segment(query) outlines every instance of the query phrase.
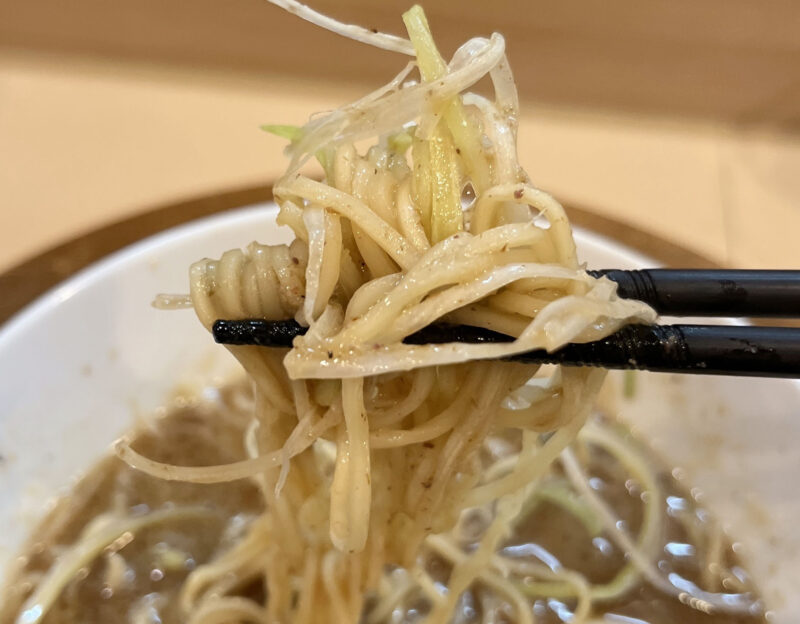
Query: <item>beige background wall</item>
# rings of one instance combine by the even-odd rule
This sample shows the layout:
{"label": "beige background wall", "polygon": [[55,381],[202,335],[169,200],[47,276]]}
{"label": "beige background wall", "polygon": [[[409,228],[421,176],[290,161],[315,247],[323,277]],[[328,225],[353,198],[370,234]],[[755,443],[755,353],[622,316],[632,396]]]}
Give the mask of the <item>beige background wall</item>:
{"label": "beige background wall", "polygon": [[[610,3],[500,0],[496,2],[430,3],[428,14],[444,49],[452,51],[459,40],[498,28],[508,37],[511,60],[525,101],[520,127],[520,157],[536,182],[560,197],[658,233],[726,264],[758,267],[799,265],[800,253],[794,239],[800,229],[800,9],[798,2],[627,1]],[[199,194],[270,181],[281,169],[281,143],[257,130],[263,122],[300,122],[311,113],[341,104],[386,79],[404,63],[403,59],[334,38],[259,0],[76,1],[72,2],[4,0],[0,14],[0,270],[66,237],[157,204]],[[400,32],[400,2],[322,1],[315,5],[366,25]]]}

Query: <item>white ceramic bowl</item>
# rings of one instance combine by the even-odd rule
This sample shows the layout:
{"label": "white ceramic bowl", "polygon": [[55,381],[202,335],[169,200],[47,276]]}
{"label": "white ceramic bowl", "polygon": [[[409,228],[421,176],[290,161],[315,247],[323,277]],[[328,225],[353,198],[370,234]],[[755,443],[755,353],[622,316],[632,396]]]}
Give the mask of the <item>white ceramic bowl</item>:
{"label": "white ceramic bowl", "polygon": [[[0,570],[4,568],[55,495],[63,493],[139,415],[158,407],[180,380],[209,376],[232,363],[225,350],[214,344],[189,311],[160,312],[149,306],[155,292],[186,292],[188,265],[202,256],[219,256],[225,249],[244,246],[253,239],[270,243],[286,241],[288,234],[274,225],[275,207],[263,204],[207,218],[156,235],[115,254],[85,270],[40,298],[0,329],[0,543]],[[775,622],[789,622],[800,609],[796,582],[800,571],[800,385],[790,381],[640,374],[636,399],[620,403],[621,412],[671,464],[682,467],[741,546],[742,556],[775,613]],[[582,258],[592,268],[653,266],[654,262],[605,238],[580,230],[575,232]]]}

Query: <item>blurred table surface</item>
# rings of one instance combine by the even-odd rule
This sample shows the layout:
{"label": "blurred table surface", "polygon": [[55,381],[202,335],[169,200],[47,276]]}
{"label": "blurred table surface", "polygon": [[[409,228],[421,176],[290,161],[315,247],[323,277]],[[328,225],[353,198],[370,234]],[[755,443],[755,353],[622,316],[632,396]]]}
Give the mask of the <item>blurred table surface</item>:
{"label": "blurred table surface", "polygon": [[[123,3],[79,0],[68,13],[51,1],[36,3],[8,0],[0,18],[0,272],[61,241],[164,203],[225,190],[269,183],[283,170],[282,142],[257,130],[261,123],[302,123],[309,115],[350,101],[389,78],[405,61],[377,52],[377,65],[364,64],[371,50],[325,35],[270,6],[249,1],[211,5],[207,0]],[[750,267],[796,267],[800,262],[800,67],[800,14],[797,3],[764,3],[761,13],[751,13],[744,3],[622,2],[622,16],[564,9],[573,3],[532,2],[546,12],[518,12],[523,3],[510,0],[491,4],[496,10],[482,22],[477,2],[466,2],[459,21],[448,20],[444,3],[431,2],[432,24],[451,52],[456,41],[497,27],[505,31],[524,101],[519,134],[520,159],[536,184],[568,203],[573,202],[661,236],[722,264]],[[393,3],[373,3],[368,25],[400,24]],[[338,10],[354,19],[365,5],[363,0],[346,0]],[[267,16],[269,24],[256,23],[242,7]],[[213,10],[219,18],[220,37],[215,37]],[[165,6],[175,10],[156,19]],[[198,49],[198,37],[210,43]]]}

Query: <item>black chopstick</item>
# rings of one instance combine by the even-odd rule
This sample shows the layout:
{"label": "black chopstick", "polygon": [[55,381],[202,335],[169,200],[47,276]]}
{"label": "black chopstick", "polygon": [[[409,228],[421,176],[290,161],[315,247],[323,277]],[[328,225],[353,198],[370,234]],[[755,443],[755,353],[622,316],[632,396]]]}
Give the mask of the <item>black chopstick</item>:
{"label": "black chopstick", "polygon": [[[552,353],[541,350],[520,354],[507,358],[514,361],[625,369],[634,368],[654,371],[800,378],[800,328],[717,325],[630,325],[601,340],[579,344],[569,344]],[[661,315],[676,316],[763,317],[800,317],[800,271],[778,270],[701,270],[647,269],[630,271],[611,269],[588,272],[595,277],[605,276],[618,284],[618,296],[647,302]],[[268,322],[256,319],[237,321],[220,320],[214,324],[213,333],[216,341],[224,344],[290,348],[293,338],[306,331],[294,321]],[[488,330],[469,326],[433,325],[405,338],[404,342],[412,344],[459,342],[508,342],[514,338]]]}
{"label": "black chopstick", "polygon": [[619,297],[641,300],[651,306],[661,315],[681,316],[760,317],[785,318],[800,317],[800,271],[786,270],[739,270],[661,269],[625,270],[612,269],[587,272],[595,277],[605,276],[618,284]]}
{"label": "black chopstick", "polygon": [[[597,366],[614,369],[638,369],[662,372],[800,378],[800,328],[786,328],[718,325],[629,325],[603,339],[587,343],[571,343],[551,353],[540,349],[515,355],[505,359],[526,363],[555,363],[574,366]],[[305,333],[306,328],[291,320],[270,322],[257,319],[239,321],[219,320],[212,327],[216,342],[232,345],[255,345],[263,347],[290,347],[294,338]],[[435,324],[427,327],[407,337],[404,342],[408,344],[431,344],[452,342],[481,343],[510,342],[512,337],[478,327]]]}

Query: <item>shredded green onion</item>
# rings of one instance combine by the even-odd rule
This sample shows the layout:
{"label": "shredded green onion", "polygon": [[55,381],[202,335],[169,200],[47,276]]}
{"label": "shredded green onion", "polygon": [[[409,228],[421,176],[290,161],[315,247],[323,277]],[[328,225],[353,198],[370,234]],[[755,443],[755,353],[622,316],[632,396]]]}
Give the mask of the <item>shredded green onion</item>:
{"label": "shredded green onion", "polygon": [[557,506],[574,516],[584,527],[591,537],[596,537],[602,533],[603,529],[602,521],[595,513],[588,503],[573,490],[565,484],[554,483],[544,485],[536,489],[531,498],[532,507],[528,513],[540,502],[547,502]]}
{"label": "shredded green onion", "polygon": [[293,142],[300,140],[304,133],[303,128],[295,125],[267,124],[259,127],[264,131]]}
{"label": "shredded green onion", "polygon": [[387,142],[389,149],[398,154],[403,154],[411,147],[413,140],[412,133],[404,131],[390,135],[388,138]]}
{"label": "shredded green onion", "polygon": [[626,399],[634,399],[636,392],[637,381],[636,370],[627,370],[624,372],[623,383],[623,397]]}
{"label": "shredded green onion", "polygon": [[[462,161],[476,191],[480,193],[491,185],[480,130],[468,119],[460,98],[457,96],[442,105],[443,118]],[[417,55],[417,61],[423,81],[432,82],[439,79],[447,73],[447,66],[436,46],[428,23],[423,10],[419,5],[415,5],[402,16]]]}
{"label": "shredded green onion", "polygon": [[[447,126],[439,122],[427,142],[427,160],[423,151],[419,154],[423,160],[420,164],[415,161],[415,172],[425,176],[424,171],[430,167],[431,176],[425,181],[430,184],[430,220],[429,235],[434,244],[464,229],[463,216],[460,198],[461,191],[460,186],[461,176],[458,157],[459,151],[453,143],[453,137]],[[419,69],[423,81],[430,82],[440,79],[447,73],[447,67],[435,44],[425,15],[420,6],[416,5],[403,15],[403,19],[416,52]],[[460,106],[460,100],[456,97],[451,100]],[[447,110],[451,108],[450,103],[443,103]]]}

